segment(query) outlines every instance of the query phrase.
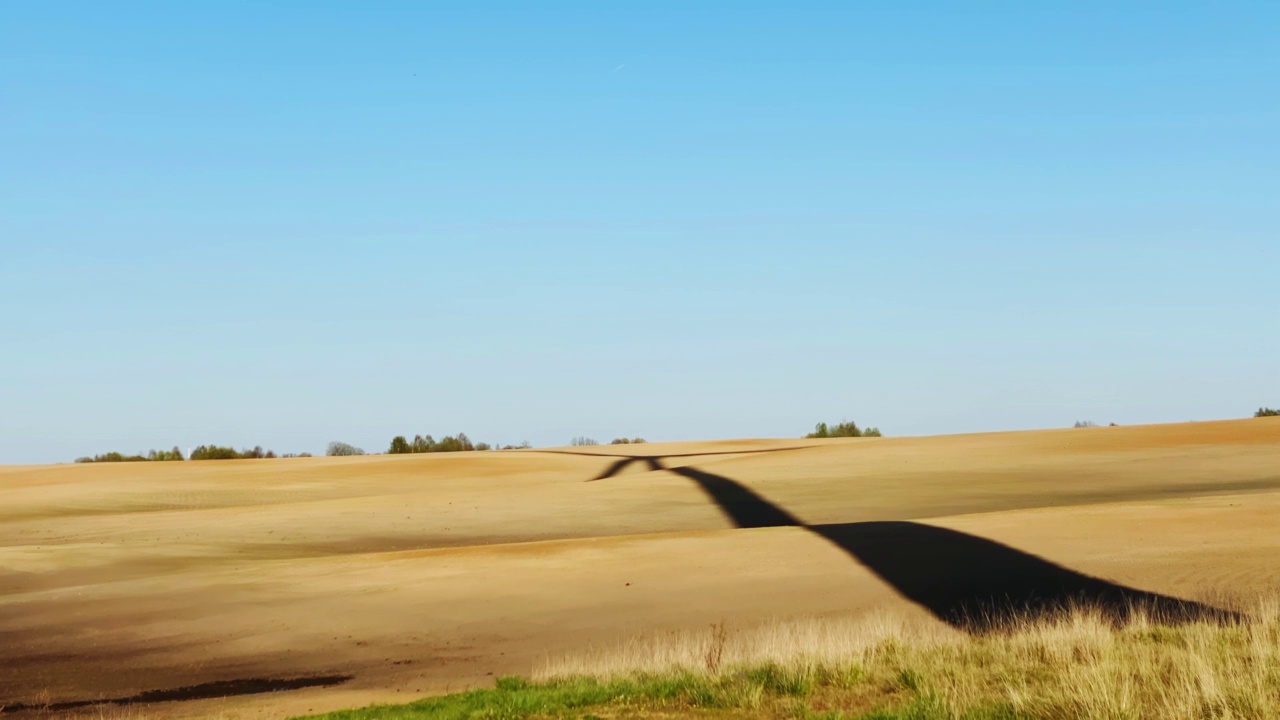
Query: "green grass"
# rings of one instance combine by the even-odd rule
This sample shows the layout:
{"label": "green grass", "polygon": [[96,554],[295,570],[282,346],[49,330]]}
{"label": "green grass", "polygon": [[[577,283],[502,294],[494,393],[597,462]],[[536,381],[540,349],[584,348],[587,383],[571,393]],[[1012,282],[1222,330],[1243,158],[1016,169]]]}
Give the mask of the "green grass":
{"label": "green grass", "polygon": [[[1122,720],[1280,720],[1280,601],[1264,599],[1242,618],[1223,622],[1204,620],[1170,627],[1138,613],[1121,627],[1096,610],[1080,608],[1054,618],[1030,619],[1003,632],[980,636],[946,634],[906,638],[867,629],[861,644],[848,645],[844,627],[817,618],[810,632],[778,632],[766,627],[760,636],[731,634],[718,625],[705,635],[663,636],[669,645],[628,645],[616,656],[592,654],[584,660],[560,663],[538,683],[511,676],[499,679],[494,688],[425,699],[408,705],[363,708],[319,716],[328,720],[453,719],[509,720],[594,717],[604,720],[716,718],[802,720],[1048,720],[1086,718]],[[577,676],[559,671],[565,667],[579,668]]]}
{"label": "green grass", "polygon": [[[887,685],[871,680],[858,667],[793,669],[769,663],[755,667],[736,669],[716,676],[683,672],[601,680],[590,678],[569,678],[536,683],[517,677],[499,677],[495,687],[425,699],[404,705],[376,706],[313,716],[314,720],[519,720],[525,718],[570,718],[577,720],[671,716],[779,717],[794,720],[1008,720],[1023,717],[998,708],[954,716],[936,694],[922,687],[920,675],[909,670],[900,671],[901,683]],[[862,707],[858,710],[835,710],[831,706]]]}

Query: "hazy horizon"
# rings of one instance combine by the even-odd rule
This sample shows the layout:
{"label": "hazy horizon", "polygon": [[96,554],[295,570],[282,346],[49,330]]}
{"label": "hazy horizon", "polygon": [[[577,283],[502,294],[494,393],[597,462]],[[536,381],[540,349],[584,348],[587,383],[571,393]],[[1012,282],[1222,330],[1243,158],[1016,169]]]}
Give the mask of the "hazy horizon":
{"label": "hazy horizon", "polygon": [[836,3],[605,6],[493,4],[438,8],[397,1],[370,8],[229,2],[207,7],[75,2],[0,6],[0,340],[0,464],[68,462],[81,455],[215,444],[320,454],[332,439],[381,452],[394,435],[467,433],[475,442],[565,445],[575,436],[664,440],[801,436],[820,421],[875,425],[889,436],[1237,418],[1280,403],[1275,194],[1280,185],[1279,5],[1264,3],[1085,3],[1062,7],[921,3],[863,10]]}

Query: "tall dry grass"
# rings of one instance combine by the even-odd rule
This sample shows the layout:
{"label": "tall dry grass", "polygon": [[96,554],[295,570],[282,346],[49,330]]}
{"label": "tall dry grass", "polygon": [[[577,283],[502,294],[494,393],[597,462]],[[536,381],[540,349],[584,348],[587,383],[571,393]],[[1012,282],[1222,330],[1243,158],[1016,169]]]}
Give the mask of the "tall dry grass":
{"label": "tall dry grass", "polygon": [[548,680],[573,676],[616,677],[681,673],[712,676],[766,666],[782,670],[803,684],[806,679],[858,676],[863,691],[878,688],[899,700],[909,695],[929,698],[939,717],[959,717],[976,710],[1002,708],[1016,718],[1147,718],[1163,720],[1200,720],[1206,718],[1280,720],[1280,601],[1258,600],[1244,606],[1241,619],[1169,624],[1138,610],[1122,626],[1098,609],[1077,606],[1054,616],[1016,622],[1005,632],[971,636],[938,623],[923,623],[905,616],[883,615],[865,619],[829,618],[779,622],[738,630],[718,626],[702,631],[641,636],[617,646],[592,648],[579,654],[547,658],[534,670],[537,679]]}

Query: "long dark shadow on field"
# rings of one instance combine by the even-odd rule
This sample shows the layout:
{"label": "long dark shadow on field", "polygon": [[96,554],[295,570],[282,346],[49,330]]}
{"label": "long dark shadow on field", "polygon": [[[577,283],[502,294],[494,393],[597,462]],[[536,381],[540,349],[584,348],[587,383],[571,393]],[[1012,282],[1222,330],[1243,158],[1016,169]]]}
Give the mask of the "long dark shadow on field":
{"label": "long dark shadow on field", "polygon": [[1124,624],[1139,612],[1160,623],[1177,624],[1199,620],[1226,621],[1240,617],[1234,613],[1197,602],[1145,591],[1087,575],[994,541],[949,529],[905,521],[887,521],[808,526],[808,530],[831,542],[886,581],[905,597],[928,609],[933,615],[957,628],[979,634],[1005,627],[1018,620],[1032,620],[1076,607],[1095,610],[1115,624]]}
{"label": "long dark shadow on field", "polygon": [[831,543],[893,587],[896,591],[952,626],[977,635],[1008,628],[1013,621],[1034,619],[1076,607],[1095,609],[1117,625],[1125,622],[1139,611],[1164,624],[1203,620],[1224,621],[1238,618],[1238,614],[1196,602],[1136,589],[1081,573],[994,541],[953,530],[912,522],[896,521],[809,525],[747,487],[727,477],[690,467],[667,468],[660,457],[629,457],[618,461],[596,480],[612,477],[633,462],[643,462],[653,471],[665,470],[693,481],[738,528],[801,527]]}
{"label": "long dark shadow on field", "polygon": [[353,677],[348,675],[332,675],[281,679],[258,678],[217,681],[177,688],[147,691],[126,697],[67,701],[48,704],[25,704],[0,706],[0,714],[25,711],[57,712],[101,705],[127,705],[145,703],[210,699],[320,687],[330,687],[349,681]]}

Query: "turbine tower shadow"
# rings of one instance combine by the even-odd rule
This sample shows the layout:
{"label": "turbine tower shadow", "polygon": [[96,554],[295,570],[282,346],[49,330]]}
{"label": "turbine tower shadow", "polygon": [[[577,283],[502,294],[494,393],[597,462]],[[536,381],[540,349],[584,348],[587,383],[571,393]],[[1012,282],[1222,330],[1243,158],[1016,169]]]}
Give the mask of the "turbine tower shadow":
{"label": "turbine tower shadow", "polygon": [[830,543],[894,588],[901,595],[926,609],[940,620],[974,635],[1006,630],[1016,621],[1034,620],[1075,607],[1095,609],[1116,625],[1124,624],[1140,612],[1162,623],[1174,624],[1202,620],[1221,622],[1240,620],[1240,614],[1196,602],[1137,589],[1078,572],[998,542],[954,530],[914,522],[880,521],[809,525],[740,482],[692,467],[667,467],[662,460],[668,456],[627,456],[622,456],[591,482],[612,478],[634,463],[643,463],[650,471],[666,471],[693,481],[737,528],[800,527]]}

